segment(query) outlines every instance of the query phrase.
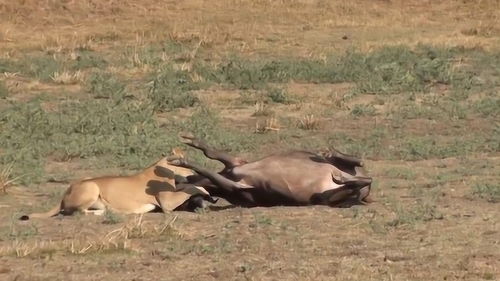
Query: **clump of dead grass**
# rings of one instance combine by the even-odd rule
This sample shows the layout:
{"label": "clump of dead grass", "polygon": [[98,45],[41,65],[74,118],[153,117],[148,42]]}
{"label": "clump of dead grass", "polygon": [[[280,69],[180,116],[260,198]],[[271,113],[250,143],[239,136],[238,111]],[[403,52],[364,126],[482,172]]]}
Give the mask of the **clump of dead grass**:
{"label": "clump of dead grass", "polygon": [[131,221],[123,226],[116,229],[108,233],[105,238],[109,239],[114,240],[119,237],[126,239],[138,238],[155,237],[160,236],[167,233],[174,233],[178,234],[177,230],[174,229],[173,225],[177,219],[177,216],[174,216],[171,220],[160,225],[156,224],[150,227],[148,222],[143,221],[143,214],[136,217]]}
{"label": "clump of dead grass", "polygon": [[2,190],[3,194],[7,194],[7,189],[17,183],[15,182],[21,178],[21,176],[14,177],[12,173],[13,171],[13,167],[14,163],[10,163],[1,169],[0,174],[0,189]]}
{"label": "clump of dead grass", "polygon": [[73,73],[65,71],[61,71],[63,72],[54,72],[54,73],[51,77],[52,81],[58,84],[68,85],[75,84],[79,83],[84,81],[84,76],[82,72],[81,71],[77,71]]}
{"label": "clump of dead grass", "polygon": [[262,121],[257,121],[255,131],[257,133],[264,133],[272,131],[277,132],[281,130],[279,122],[276,117],[269,117],[271,118],[267,118]]}
{"label": "clump of dead grass", "polygon": [[315,130],[319,129],[320,125],[320,120],[316,118],[315,118],[313,114],[308,114],[299,119],[298,124],[298,128],[305,130]]}
{"label": "clump of dead grass", "polygon": [[269,107],[268,105],[263,102],[257,102],[254,106],[254,111],[252,115],[253,116],[270,116],[273,112]]}
{"label": "clump of dead grass", "polygon": [[22,257],[33,256],[38,257],[57,252],[68,253],[77,255],[96,254],[120,251],[131,252],[137,251],[132,246],[133,239],[154,238],[158,239],[165,238],[177,238],[182,237],[179,232],[173,225],[178,217],[176,216],[162,224],[155,224],[151,226],[152,223],[145,222],[142,215],[136,217],[124,225],[111,231],[104,235],[98,237],[78,236],[69,240],[59,241],[22,241],[17,239],[10,244],[0,248],[0,256],[7,255],[13,255],[17,257]]}

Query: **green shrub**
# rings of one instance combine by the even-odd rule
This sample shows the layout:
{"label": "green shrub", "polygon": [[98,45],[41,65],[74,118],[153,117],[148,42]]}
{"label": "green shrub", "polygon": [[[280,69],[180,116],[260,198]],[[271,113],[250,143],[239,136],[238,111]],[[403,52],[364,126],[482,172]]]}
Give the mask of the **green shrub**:
{"label": "green shrub", "polygon": [[472,106],[474,111],[479,114],[483,117],[496,117],[500,116],[500,98],[487,97],[475,102]]}
{"label": "green shrub", "polygon": [[126,93],[125,90],[125,85],[117,79],[112,75],[108,73],[98,72],[94,72],[87,78],[86,85],[86,90],[92,94],[95,98],[102,98],[111,99],[115,101],[119,101],[125,98]]}
{"label": "green shrub", "polygon": [[0,99],[3,99],[7,97],[8,95],[8,90],[4,82],[0,80]]}
{"label": "green shrub", "polygon": [[285,89],[277,88],[273,87],[269,87],[267,90],[267,96],[272,102],[277,103],[286,104],[291,102],[291,99],[290,99],[288,94]]}
{"label": "green shrub", "polygon": [[477,197],[480,198],[485,199],[490,202],[495,203],[496,203],[500,202],[500,186],[498,182],[496,183],[491,183],[475,184],[472,188],[472,194]]}
{"label": "green shrub", "polygon": [[70,60],[66,63],[68,69],[74,71],[92,68],[97,68],[102,69],[106,67],[108,63],[101,55],[91,51],[81,51],[77,53],[76,59]]}
{"label": "green shrub", "polygon": [[191,92],[194,90],[199,89],[199,85],[193,81],[187,72],[175,70],[172,65],[168,65],[161,68],[152,82],[149,90],[148,97],[156,112],[161,112],[170,111],[177,108],[182,108],[194,106],[198,102],[198,98]]}
{"label": "green shrub", "polygon": [[376,114],[376,110],[374,106],[369,104],[355,104],[351,110],[350,114],[357,117],[364,116],[373,116]]}

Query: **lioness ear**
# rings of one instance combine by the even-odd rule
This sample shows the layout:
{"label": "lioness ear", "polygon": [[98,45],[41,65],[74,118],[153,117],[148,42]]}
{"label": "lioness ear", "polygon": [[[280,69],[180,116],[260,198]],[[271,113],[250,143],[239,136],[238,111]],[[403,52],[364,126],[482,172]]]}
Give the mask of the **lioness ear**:
{"label": "lioness ear", "polygon": [[172,149],[172,153],[175,157],[176,156],[184,157],[184,152],[181,148],[177,147],[176,147]]}

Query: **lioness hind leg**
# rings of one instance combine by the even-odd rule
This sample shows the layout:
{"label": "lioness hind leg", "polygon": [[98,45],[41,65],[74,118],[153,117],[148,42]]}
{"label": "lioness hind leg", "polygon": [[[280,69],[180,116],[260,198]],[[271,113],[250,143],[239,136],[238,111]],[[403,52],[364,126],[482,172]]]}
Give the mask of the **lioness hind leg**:
{"label": "lioness hind leg", "polygon": [[[88,208],[84,209],[82,209],[82,211],[84,214],[88,214],[99,215],[99,216],[104,214],[106,210],[106,207],[100,199],[98,198],[96,201],[91,204]],[[85,207],[85,206],[86,205],[82,206]]]}
{"label": "lioness hind leg", "polygon": [[96,210],[87,209],[82,211],[84,212],[82,213],[87,214],[91,214],[100,216],[104,214],[105,210],[102,209]]}
{"label": "lioness hind leg", "polygon": [[[87,214],[91,207],[97,207],[99,198],[99,188],[95,182],[89,181],[84,181],[73,185],[64,196],[62,203],[63,208],[61,212],[64,215],[72,215],[76,210]],[[97,209],[103,209],[101,208],[94,208]]]}

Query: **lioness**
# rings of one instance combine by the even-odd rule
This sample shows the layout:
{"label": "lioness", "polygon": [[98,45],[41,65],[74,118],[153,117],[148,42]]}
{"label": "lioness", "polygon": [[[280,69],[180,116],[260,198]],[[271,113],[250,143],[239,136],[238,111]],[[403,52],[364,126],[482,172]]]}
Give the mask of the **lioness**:
{"label": "lioness", "polygon": [[32,218],[45,218],[55,216],[59,214],[70,215],[76,211],[101,215],[107,209],[126,214],[133,213],[137,214],[149,212],[159,208],[164,212],[180,208],[199,207],[204,204],[203,199],[213,203],[215,202],[203,188],[188,184],[175,184],[175,175],[188,176],[194,174],[191,170],[170,165],[164,157],[157,162],[139,173],[129,176],[113,176],[85,179],[72,184],[65,193],[61,202],[46,213],[35,213],[21,216],[19,220],[28,220]]}

